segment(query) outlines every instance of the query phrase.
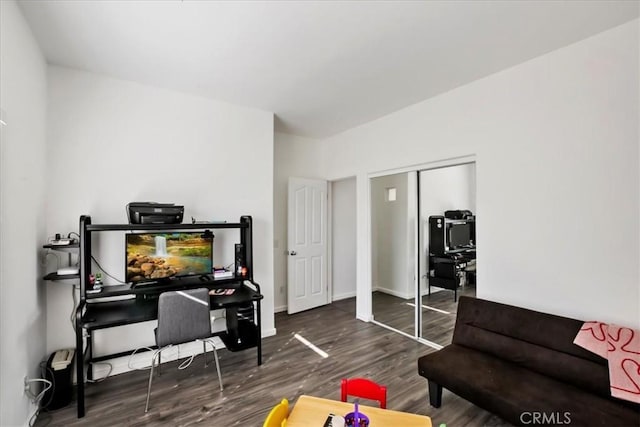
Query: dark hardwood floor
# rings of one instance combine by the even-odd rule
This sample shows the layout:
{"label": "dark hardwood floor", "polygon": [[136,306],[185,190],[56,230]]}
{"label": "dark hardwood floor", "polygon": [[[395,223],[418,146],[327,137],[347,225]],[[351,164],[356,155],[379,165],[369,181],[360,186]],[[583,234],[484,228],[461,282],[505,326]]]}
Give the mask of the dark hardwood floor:
{"label": "dark hardwood floor", "polygon": [[[192,425],[221,426],[261,426],[270,408],[285,397],[294,405],[298,396],[304,394],[333,399],[340,399],[340,378],[361,376],[370,378],[388,387],[388,408],[431,416],[434,427],[444,422],[449,426],[499,426],[508,425],[495,416],[445,390],[442,408],[429,407],[426,380],[417,374],[417,358],[434,350],[401,335],[372,324],[355,320],[355,299],[348,299],[291,316],[281,313],[276,315],[277,336],[263,339],[264,363],[259,368],[256,364],[254,349],[231,354],[226,349],[219,351],[225,391],[220,392],[213,362],[204,371],[201,355],[185,370],[177,370],[178,361],[163,364],[162,375],[154,380],[149,413],[144,413],[148,371],[135,371],[111,377],[102,382],[88,385],[86,397],[87,415],[77,420],[75,402],[65,408],[40,414],[35,426],[139,426],[154,425],[185,426]],[[324,359],[292,337],[297,332],[330,355]]]}
{"label": "dark hardwood floor", "polygon": [[[449,289],[422,296],[422,338],[443,346],[451,343],[457,310],[457,302],[454,302],[453,292]],[[408,300],[380,292],[374,292],[372,296],[372,303],[374,318],[379,322],[413,336],[414,335],[415,309],[413,299]],[[458,290],[458,295],[475,297],[476,293],[475,286],[468,285]]]}

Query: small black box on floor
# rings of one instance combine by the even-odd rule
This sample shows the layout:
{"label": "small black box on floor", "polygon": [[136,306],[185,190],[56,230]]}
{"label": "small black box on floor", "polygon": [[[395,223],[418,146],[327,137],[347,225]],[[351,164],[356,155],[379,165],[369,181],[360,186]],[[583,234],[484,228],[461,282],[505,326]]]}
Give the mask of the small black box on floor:
{"label": "small black box on floor", "polygon": [[[55,410],[67,406],[71,402],[72,396],[72,370],[75,357],[73,350],[60,350],[51,354],[47,362],[45,378],[52,382],[52,386],[44,395],[41,403],[46,410]],[[56,354],[66,352],[66,359],[67,363],[62,359],[60,359],[60,354],[56,359]]]}

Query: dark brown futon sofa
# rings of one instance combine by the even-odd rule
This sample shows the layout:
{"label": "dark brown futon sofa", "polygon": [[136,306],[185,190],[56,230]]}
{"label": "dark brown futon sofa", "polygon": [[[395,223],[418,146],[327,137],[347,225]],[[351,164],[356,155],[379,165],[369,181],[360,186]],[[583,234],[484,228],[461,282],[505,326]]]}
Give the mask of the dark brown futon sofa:
{"label": "dark brown futon sofa", "polygon": [[419,374],[427,379],[430,403],[433,407],[440,407],[444,388],[516,425],[532,425],[549,424],[579,426],[640,426],[640,405],[610,397],[608,361],[572,343],[582,325],[581,321],[474,298],[460,297],[456,322],[452,343],[440,350],[422,357],[418,361]]}

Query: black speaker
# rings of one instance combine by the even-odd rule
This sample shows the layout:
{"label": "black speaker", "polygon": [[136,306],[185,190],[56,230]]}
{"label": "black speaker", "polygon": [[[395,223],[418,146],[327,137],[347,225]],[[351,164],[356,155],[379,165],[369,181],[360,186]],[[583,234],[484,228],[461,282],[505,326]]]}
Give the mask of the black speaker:
{"label": "black speaker", "polygon": [[[246,268],[247,268],[245,259],[244,246],[243,244],[235,244],[235,272],[236,276],[241,277],[246,276]],[[243,273],[244,270],[244,275]]]}
{"label": "black speaker", "polygon": [[429,253],[436,255],[443,255],[445,252],[445,244],[446,240],[445,233],[446,228],[445,225],[445,220],[444,216],[429,216]]}

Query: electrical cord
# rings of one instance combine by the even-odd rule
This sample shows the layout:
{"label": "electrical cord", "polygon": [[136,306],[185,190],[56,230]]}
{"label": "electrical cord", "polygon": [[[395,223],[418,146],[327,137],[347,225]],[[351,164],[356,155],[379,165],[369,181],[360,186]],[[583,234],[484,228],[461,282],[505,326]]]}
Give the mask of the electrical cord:
{"label": "electrical cord", "polygon": [[45,254],[45,266],[46,264],[46,258],[50,256],[53,256],[56,260],[56,270],[60,268],[60,258],[58,254],[49,249],[48,248]]}
{"label": "electrical cord", "polygon": [[[113,370],[113,366],[111,363],[107,362],[91,362],[91,364],[97,365],[104,364],[108,365],[109,369],[106,375],[103,377],[99,379],[95,380],[87,380],[88,383],[98,383],[103,381],[110,375]],[[89,333],[85,330],[83,332],[83,340],[89,337]]]}
{"label": "electrical cord", "polygon": [[155,351],[150,347],[139,347],[141,348],[136,348],[129,357],[128,364],[128,368],[131,370],[142,371],[151,369],[151,365],[143,367],[144,368],[138,368],[134,367],[131,363],[133,359],[134,356],[141,350]]}
{"label": "electrical cord", "polygon": [[[36,410],[29,420],[29,427],[32,427],[36,420],[41,410],[40,405],[40,401],[44,396],[46,392],[50,390],[53,386],[52,382],[48,380],[41,378],[36,379],[29,379],[25,380],[25,393],[31,400],[31,402],[37,406]],[[44,383],[45,387],[38,395],[34,395],[31,391],[31,386],[29,385],[34,383]]]}
{"label": "electrical cord", "polygon": [[52,379],[52,384],[47,402],[40,405],[40,406],[36,412],[29,421],[29,426],[32,427],[34,423],[34,416],[41,421],[41,427],[45,427],[49,425],[52,421],[52,417],[47,414],[46,419],[41,417],[43,410],[45,413],[50,411],[48,408],[52,401],[55,394],[55,377],[51,368],[48,367],[46,361],[42,361],[40,364],[41,372],[41,376],[46,378],[48,373],[48,377]]}
{"label": "electrical cord", "polygon": [[87,380],[88,383],[99,383],[107,379],[113,370],[113,366],[111,363],[107,362],[90,362],[94,365],[100,365],[100,364],[109,366],[109,369],[106,375],[99,379],[93,380]]}
{"label": "electrical cord", "polygon": [[49,377],[53,379],[52,382],[51,392],[47,401],[47,402],[41,405],[41,409],[46,409],[51,403],[55,394],[55,377],[53,372],[51,368],[47,366],[47,362],[43,360],[40,364],[41,372],[41,376],[45,378]]}
{"label": "electrical cord", "polygon": [[[48,380],[41,378],[36,379],[28,379],[24,381],[27,386],[25,389],[25,393],[31,400],[35,404],[39,403],[42,398],[47,391],[52,388],[52,382]],[[43,383],[47,386],[37,395],[33,395],[33,394],[29,385],[33,383]]]}
{"label": "electrical cord", "polygon": [[103,273],[107,276],[111,278],[120,284],[126,284],[126,282],[120,280],[115,277],[107,272],[100,264],[92,254],[91,257],[92,260]]}
{"label": "electrical cord", "polygon": [[[150,347],[141,347],[134,350],[129,357],[128,364],[128,368],[131,370],[140,371],[151,370],[151,365],[145,366],[141,368],[135,367],[132,363],[134,356],[142,350],[152,351],[157,350]],[[197,354],[191,354],[187,359],[180,363],[178,367],[179,370],[183,370],[190,366]],[[180,346],[169,345],[163,348],[163,350],[167,350],[170,348],[177,349],[177,361],[180,359]],[[176,353],[172,351],[166,358],[172,358]]]}
{"label": "electrical cord", "polygon": [[79,285],[74,284],[71,289],[73,302],[73,307],[71,312],[70,319],[71,324],[74,331],[76,330],[75,318],[76,314],[77,304],[76,289],[79,289]]}
{"label": "electrical cord", "polygon": [[[150,347],[139,347],[133,351],[129,357],[128,364],[128,368],[131,370],[142,371],[151,369],[151,365],[145,366],[141,368],[135,367],[132,363],[134,356],[142,350],[147,350],[151,352],[158,350]],[[180,359],[180,346],[169,345],[163,348],[164,351],[168,350],[170,348],[177,349],[177,353],[178,357],[176,358]],[[176,352],[172,352],[166,357],[170,358],[175,356]],[[163,352],[164,355],[167,355],[167,353]]]}
{"label": "electrical cord", "polygon": [[184,360],[178,367],[179,370],[181,370],[185,369],[190,366],[193,361],[195,357],[195,354],[193,354],[188,358]]}

